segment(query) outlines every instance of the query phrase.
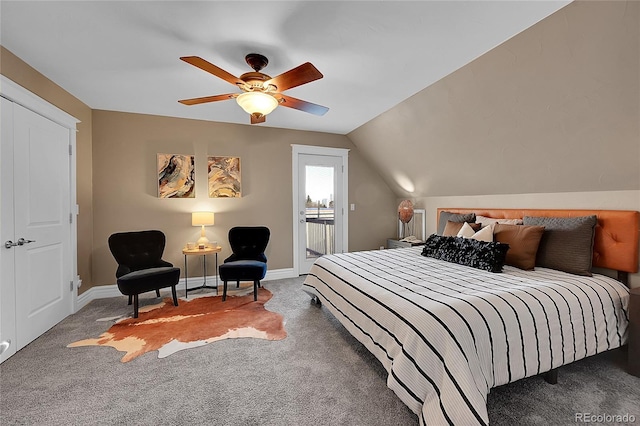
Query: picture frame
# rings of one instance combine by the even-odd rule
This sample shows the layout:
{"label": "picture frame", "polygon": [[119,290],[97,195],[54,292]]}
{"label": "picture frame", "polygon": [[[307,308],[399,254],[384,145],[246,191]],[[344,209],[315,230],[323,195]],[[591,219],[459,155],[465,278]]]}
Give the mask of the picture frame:
{"label": "picture frame", "polygon": [[157,168],[158,190],[157,194],[158,198],[195,198],[195,155],[171,154],[157,153]]}
{"label": "picture frame", "polygon": [[210,198],[240,198],[242,195],[241,178],[240,157],[208,156],[208,192]]}

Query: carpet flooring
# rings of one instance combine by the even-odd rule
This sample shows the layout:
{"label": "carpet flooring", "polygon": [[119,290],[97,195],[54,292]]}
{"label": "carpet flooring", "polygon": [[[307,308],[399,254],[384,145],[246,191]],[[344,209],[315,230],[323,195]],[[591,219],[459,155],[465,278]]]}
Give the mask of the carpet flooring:
{"label": "carpet flooring", "polygon": [[[302,277],[263,283],[275,296],[264,306],[283,315],[288,336],[285,340],[231,339],[184,351],[159,360],[156,353],[147,353],[128,363],[120,363],[121,353],[112,348],[96,347],[66,348],[67,343],[104,332],[104,325],[95,319],[131,314],[124,297],[95,300],[57,325],[0,365],[0,422],[1,426],[18,425],[300,425],[418,425],[418,419],[386,386],[386,372],[372,355],[344,329],[326,309],[312,304],[308,295],[301,290]],[[624,372],[626,352],[615,350],[560,368],[558,385],[549,385],[539,377],[529,378],[491,390],[488,402],[490,420],[492,425],[554,425],[575,424],[575,413],[610,415],[632,414],[640,424],[640,379]],[[152,292],[141,298],[141,306],[158,302]]]}

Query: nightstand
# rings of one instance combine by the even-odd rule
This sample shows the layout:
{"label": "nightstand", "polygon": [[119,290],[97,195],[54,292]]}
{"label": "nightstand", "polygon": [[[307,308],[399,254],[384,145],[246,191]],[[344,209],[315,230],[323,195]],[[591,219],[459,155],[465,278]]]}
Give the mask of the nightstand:
{"label": "nightstand", "polygon": [[426,243],[424,242],[406,242],[400,241],[397,239],[387,239],[387,248],[390,249],[401,248],[417,246],[423,245]]}
{"label": "nightstand", "polygon": [[640,377],[640,287],[630,290],[630,298],[628,308],[629,315],[628,342],[628,370],[630,374]]}

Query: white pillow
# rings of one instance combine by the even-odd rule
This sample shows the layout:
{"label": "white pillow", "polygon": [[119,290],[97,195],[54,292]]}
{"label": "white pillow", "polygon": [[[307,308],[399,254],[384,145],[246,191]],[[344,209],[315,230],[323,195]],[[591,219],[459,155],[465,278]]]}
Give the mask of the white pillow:
{"label": "white pillow", "polygon": [[486,226],[474,234],[471,238],[482,241],[491,242],[495,241],[494,240],[493,235],[493,225],[489,225],[491,226]]}
{"label": "white pillow", "polygon": [[489,242],[493,242],[493,225],[487,226],[476,232],[471,227],[466,221],[460,230],[457,235],[457,237],[469,238]]}
{"label": "white pillow", "polygon": [[472,227],[466,222],[465,221],[463,225],[460,229],[457,234],[457,237],[471,238],[475,233],[477,231],[474,231]]}
{"label": "white pillow", "polygon": [[476,215],[476,223],[481,223],[483,228],[489,225],[494,225],[497,223],[503,224],[520,225],[524,224],[522,219],[499,219]]}

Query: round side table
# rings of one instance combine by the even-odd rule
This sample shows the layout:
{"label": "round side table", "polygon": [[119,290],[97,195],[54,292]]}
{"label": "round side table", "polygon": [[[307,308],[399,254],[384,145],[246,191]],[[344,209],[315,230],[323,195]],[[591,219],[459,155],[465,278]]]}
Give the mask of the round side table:
{"label": "round side table", "polygon": [[[222,247],[218,246],[216,247],[207,247],[203,249],[196,248],[192,249],[184,248],[182,252],[184,256],[185,278],[185,297],[188,297],[188,292],[205,288],[216,289],[216,296],[218,293],[218,253],[222,251]],[[203,264],[203,283],[200,287],[188,288],[188,266],[187,257],[190,256],[202,256]],[[215,263],[216,267],[215,278],[216,281],[215,286],[208,286],[206,281],[207,277],[206,268],[206,255],[215,254]]]}

